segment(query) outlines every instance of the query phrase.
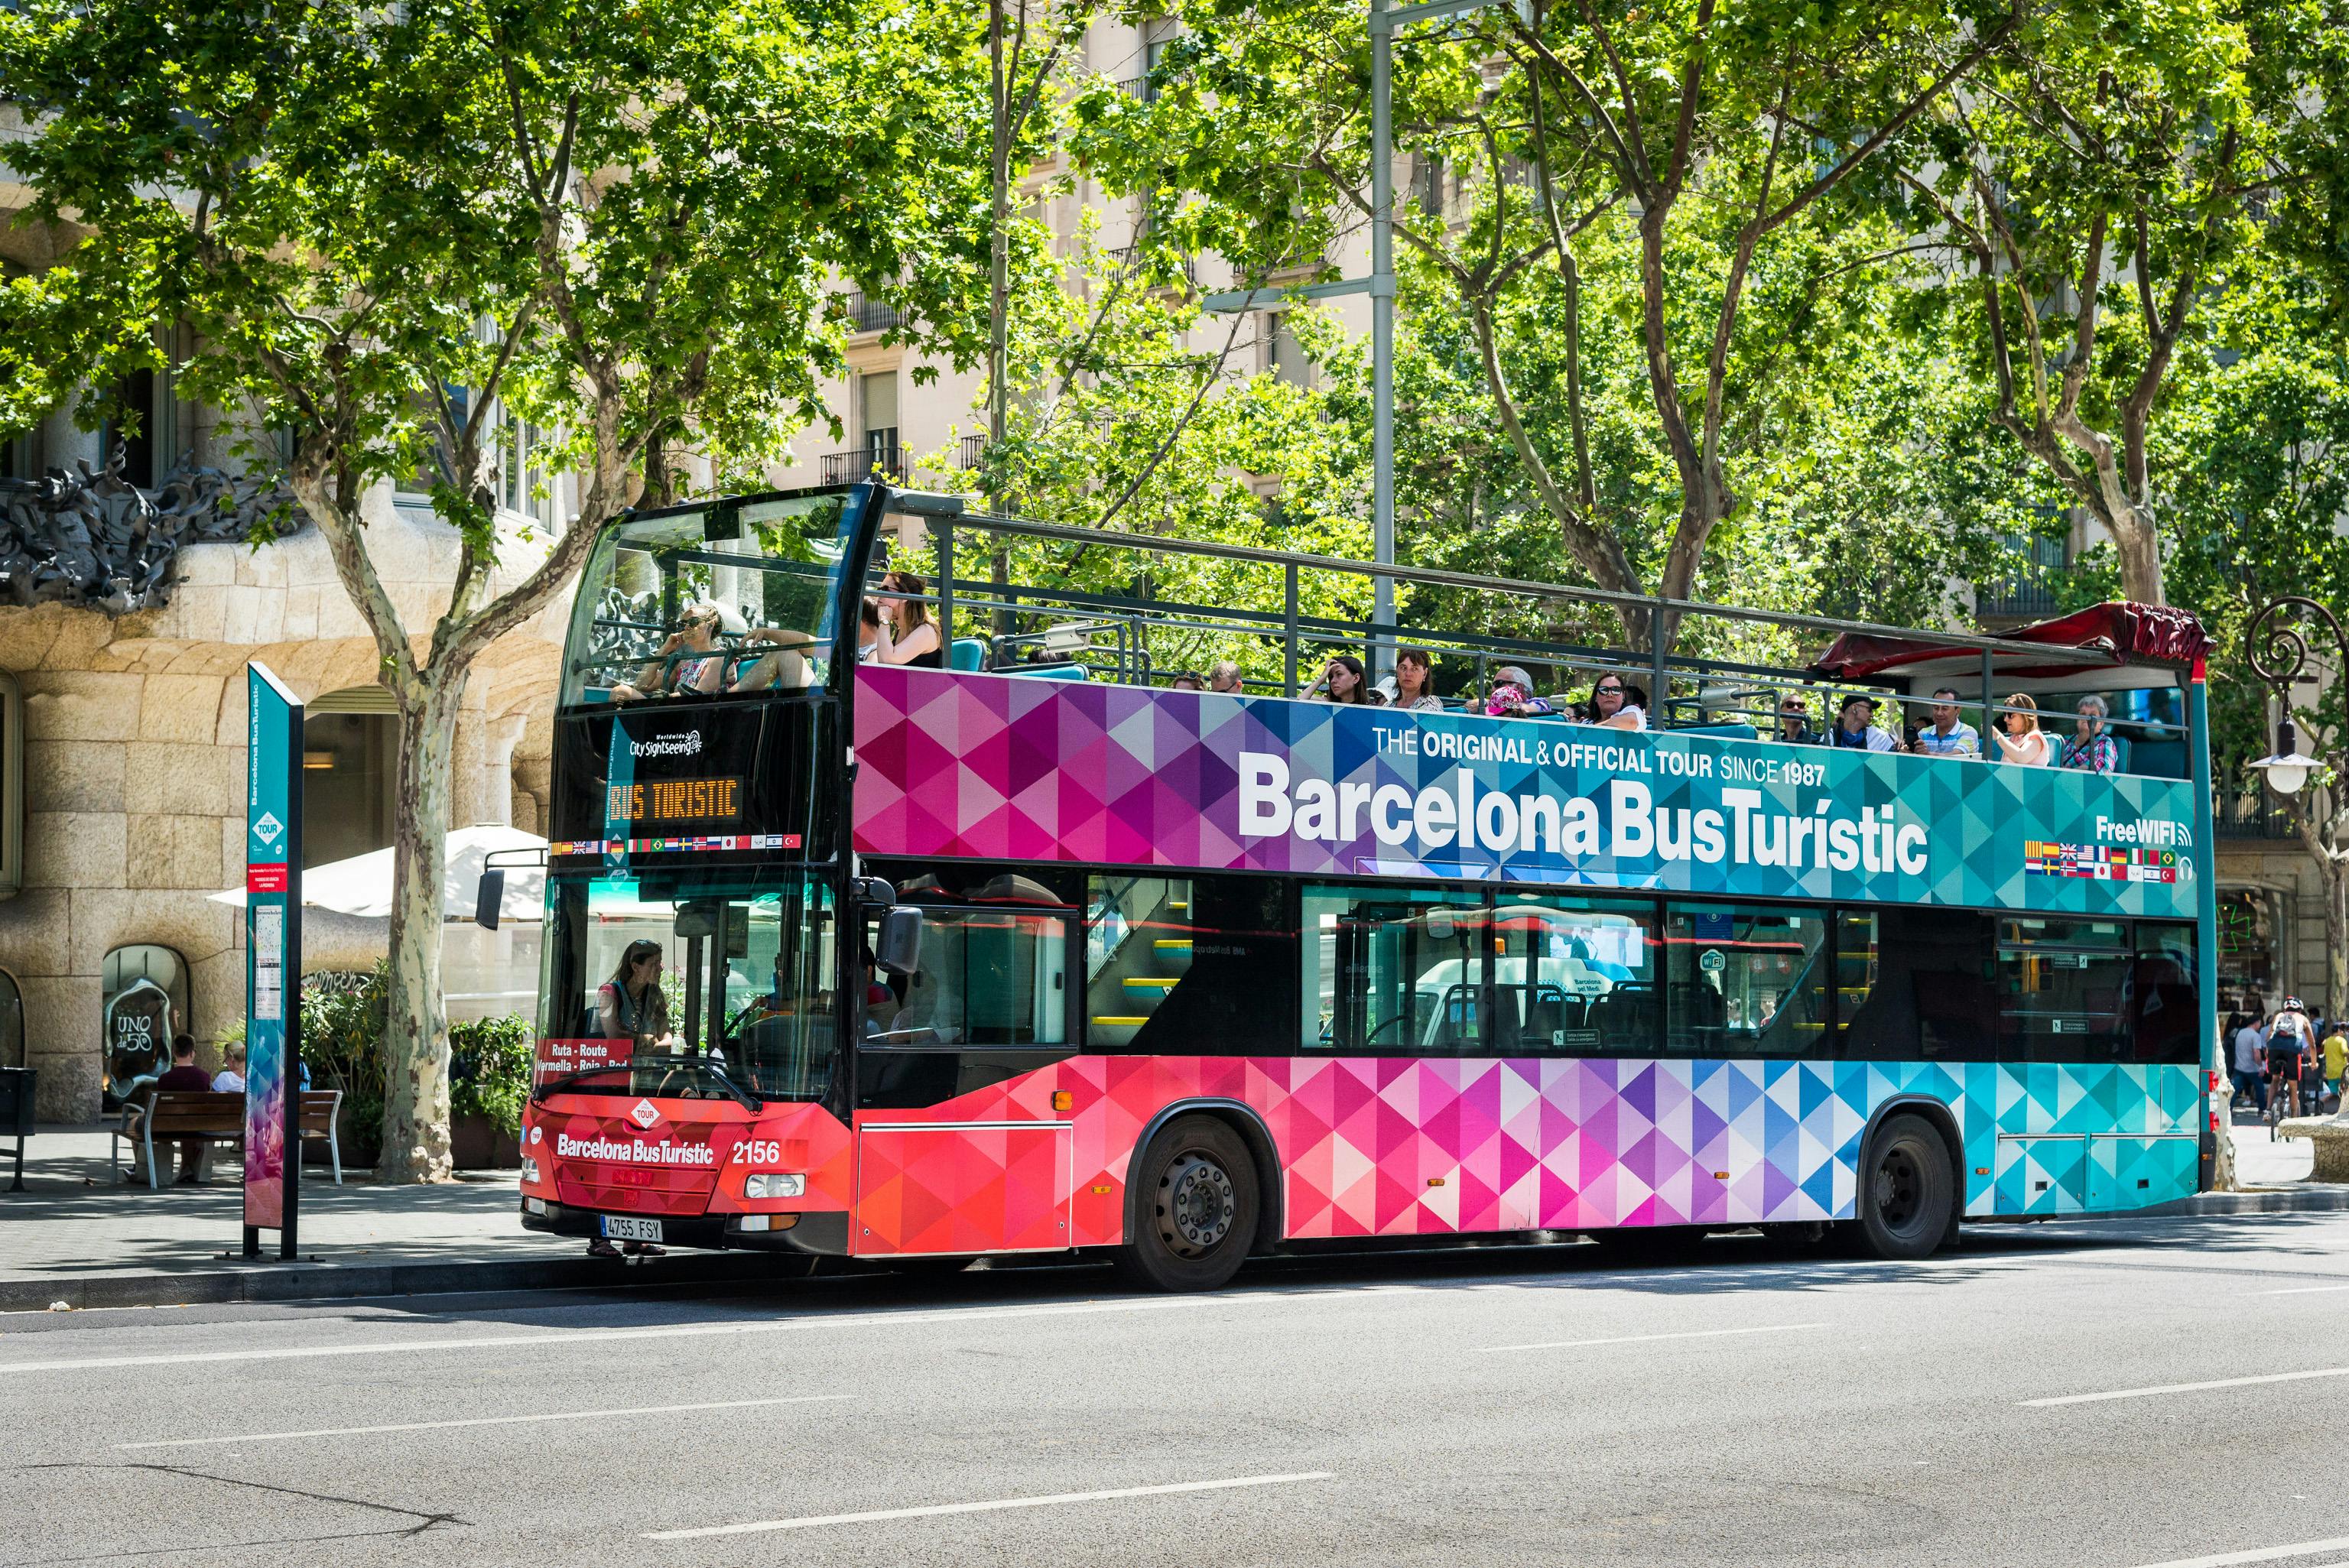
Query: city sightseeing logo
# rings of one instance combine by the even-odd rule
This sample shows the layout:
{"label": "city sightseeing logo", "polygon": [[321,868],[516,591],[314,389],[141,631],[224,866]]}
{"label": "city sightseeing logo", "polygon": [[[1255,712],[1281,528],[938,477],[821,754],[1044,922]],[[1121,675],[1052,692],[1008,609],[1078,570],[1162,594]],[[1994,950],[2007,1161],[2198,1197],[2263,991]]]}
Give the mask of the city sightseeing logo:
{"label": "city sightseeing logo", "polygon": [[629,747],[632,757],[638,758],[667,757],[688,757],[698,754],[702,748],[702,736],[698,730],[680,735],[665,735],[640,740],[630,739]]}

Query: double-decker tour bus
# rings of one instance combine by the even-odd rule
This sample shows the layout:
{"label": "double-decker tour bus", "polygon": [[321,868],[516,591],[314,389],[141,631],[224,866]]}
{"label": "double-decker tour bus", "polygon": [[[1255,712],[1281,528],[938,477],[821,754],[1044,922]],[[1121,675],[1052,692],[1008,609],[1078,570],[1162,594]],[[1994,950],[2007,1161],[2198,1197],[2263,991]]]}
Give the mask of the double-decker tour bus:
{"label": "double-decker tour bus", "polygon": [[[2214,950],[2202,630],[2183,612],[2114,604],[1998,636],[1918,632],[963,514],[957,500],[869,484],[698,502],[622,518],[596,543],[575,603],[556,717],[539,1079],[523,1121],[523,1224],[563,1235],[881,1261],[1099,1250],[1157,1287],[1214,1287],[1252,1253],[1313,1239],[1840,1225],[1885,1257],[1919,1258],[1952,1241],[1961,1221],[2125,1211],[2185,1197],[2206,1181]],[[1299,688],[1348,647],[1382,668],[1398,637],[1432,649],[1437,686],[1471,698],[1410,707],[1310,700]],[[1644,716],[1601,727],[1573,712],[1488,717],[1487,676],[1552,688],[1609,678]],[[1670,633],[1641,652],[1496,632],[1479,606],[1544,604],[1554,626],[1606,624],[1627,602]],[[1239,650],[1251,676],[1237,693],[1174,688],[1169,652]],[[1384,575],[1424,606],[1402,630],[1330,614]],[[938,570],[1009,543],[1034,588]],[[1081,589],[1065,566],[1124,551],[1128,590]],[[1224,585],[1185,603],[1154,589],[1153,560]],[[880,593],[898,634],[861,660],[863,602]]]}

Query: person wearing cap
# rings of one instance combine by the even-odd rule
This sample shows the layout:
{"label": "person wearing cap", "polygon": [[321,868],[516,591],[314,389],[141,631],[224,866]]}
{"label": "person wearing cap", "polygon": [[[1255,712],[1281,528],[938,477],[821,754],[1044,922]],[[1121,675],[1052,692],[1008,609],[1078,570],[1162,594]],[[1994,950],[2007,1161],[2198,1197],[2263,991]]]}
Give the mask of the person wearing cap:
{"label": "person wearing cap", "polygon": [[1830,736],[1830,744],[1840,748],[1853,748],[1877,752],[1899,751],[1902,748],[1895,737],[1873,723],[1877,701],[1865,694],[1853,694],[1846,698],[1839,710],[1838,721]]}
{"label": "person wearing cap", "polygon": [[1485,703],[1485,711],[1490,717],[1533,717],[1547,715],[1556,711],[1548,702],[1532,693],[1532,678],[1521,666],[1505,665],[1497,669]]}

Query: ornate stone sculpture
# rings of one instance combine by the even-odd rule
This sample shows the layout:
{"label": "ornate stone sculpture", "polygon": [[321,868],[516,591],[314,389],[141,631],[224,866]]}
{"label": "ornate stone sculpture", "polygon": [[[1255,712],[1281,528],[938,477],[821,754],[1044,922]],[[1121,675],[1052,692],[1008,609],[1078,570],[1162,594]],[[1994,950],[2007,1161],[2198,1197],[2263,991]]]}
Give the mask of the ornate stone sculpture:
{"label": "ornate stone sculpture", "polygon": [[268,539],[297,531],[305,521],[288,490],[264,476],[234,477],[215,469],[184,466],[175,469],[153,492],[142,491],[124,477],[125,449],[118,443],[103,470],[78,461],[78,476],[54,469],[40,481],[0,481],[0,604],[24,606],[54,602],[118,615],[165,606],[177,582],[172,570],[179,551],[184,544]]}

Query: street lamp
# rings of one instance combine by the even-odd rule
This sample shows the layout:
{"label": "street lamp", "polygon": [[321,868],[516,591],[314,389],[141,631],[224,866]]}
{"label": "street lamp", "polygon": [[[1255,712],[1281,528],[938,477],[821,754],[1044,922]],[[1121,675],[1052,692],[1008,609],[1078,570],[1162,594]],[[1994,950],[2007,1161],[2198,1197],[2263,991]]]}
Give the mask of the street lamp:
{"label": "street lamp", "polygon": [[2255,676],[2276,690],[2280,710],[2274,753],[2250,765],[2279,796],[2288,799],[2298,794],[2313,772],[2323,765],[2320,759],[2301,753],[2291,711],[2290,688],[2304,676],[2312,651],[2301,627],[2277,619],[2287,608],[2312,613],[2329,630],[2341,657],[2341,670],[2349,673],[2349,638],[2333,614],[2318,601],[2296,594],[2274,600],[2254,618],[2246,634],[2247,660]]}

